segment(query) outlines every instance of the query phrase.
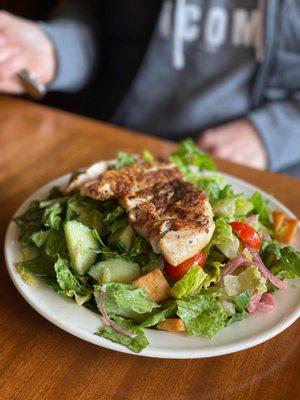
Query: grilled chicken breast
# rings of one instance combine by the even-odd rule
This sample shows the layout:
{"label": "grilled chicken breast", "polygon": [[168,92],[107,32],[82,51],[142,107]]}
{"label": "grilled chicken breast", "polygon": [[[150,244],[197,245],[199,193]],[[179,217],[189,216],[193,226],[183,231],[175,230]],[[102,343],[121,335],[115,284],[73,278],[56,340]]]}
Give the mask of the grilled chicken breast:
{"label": "grilled chicken breast", "polygon": [[166,259],[170,264],[175,266],[198,253],[210,240],[214,231],[213,213],[206,194],[190,183],[175,178],[175,180],[166,184],[158,184],[151,189],[151,196],[148,189],[145,194],[141,192],[137,194],[138,204],[135,208],[132,208],[132,199],[129,203],[127,199],[120,202],[128,211],[129,220],[136,231],[142,236],[149,240],[154,251],[163,254]]}
{"label": "grilled chicken breast", "polygon": [[80,190],[81,194],[102,201],[115,197],[127,212],[131,224],[137,233],[149,240],[154,251],[162,254],[170,264],[175,266],[198,253],[210,240],[214,231],[213,213],[206,194],[191,183],[185,182],[182,174],[175,164],[168,162],[142,162],[138,161],[118,170],[109,169],[100,174],[97,179],[82,182]]}
{"label": "grilled chicken breast", "polygon": [[88,182],[81,187],[81,194],[91,197],[97,200],[107,200],[111,198],[120,198],[124,196],[134,196],[138,191],[150,188],[159,182],[163,183],[168,182],[176,178],[183,178],[181,173],[175,164],[167,162],[139,162],[130,164],[118,170],[109,170],[102,174],[95,180]]}

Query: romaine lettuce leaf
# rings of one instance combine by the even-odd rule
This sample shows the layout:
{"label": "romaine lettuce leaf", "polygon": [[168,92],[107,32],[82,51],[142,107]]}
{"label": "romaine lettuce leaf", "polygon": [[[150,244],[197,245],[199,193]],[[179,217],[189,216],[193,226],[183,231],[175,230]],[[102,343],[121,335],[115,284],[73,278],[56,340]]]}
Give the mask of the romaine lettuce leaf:
{"label": "romaine lettuce leaf", "polygon": [[148,150],[146,148],[143,152],[143,160],[146,161],[154,161],[155,159],[154,155]]}
{"label": "romaine lettuce leaf", "polygon": [[78,293],[74,290],[70,290],[66,291],[66,296],[69,297],[73,298],[74,297],[76,303],[81,306],[82,305],[90,300],[92,293],[89,289],[88,291],[87,289],[86,294],[80,294]]}
{"label": "romaine lettuce leaf", "polygon": [[60,202],[57,202],[53,203],[44,209],[43,218],[43,222],[45,226],[58,230],[59,229],[62,222],[62,217],[61,215],[63,211],[62,204],[61,206]]}
{"label": "romaine lettuce leaf", "polygon": [[256,192],[251,196],[250,201],[252,202],[253,206],[253,212],[254,214],[258,214],[259,216],[260,221],[265,225],[270,225],[270,218],[271,212],[268,205],[267,200],[263,197],[261,193],[257,192]]}
{"label": "romaine lettuce leaf", "polygon": [[54,258],[56,260],[59,256],[63,258],[68,256],[68,251],[65,237],[64,232],[62,229],[57,230],[51,229],[49,232],[48,236],[45,243],[44,250],[47,255]]}
{"label": "romaine lettuce leaf", "polygon": [[18,263],[16,266],[16,268],[18,272],[22,278],[25,283],[32,286],[35,286],[37,282],[33,275],[24,268],[21,263]]}
{"label": "romaine lettuce leaf", "polygon": [[177,301],[178,306],[177,315],[183,320],[189,334],[190,335],[203,335],[212,338],[221,328],[225,326],[227,319],[227,314],[223,309],[220,302],[212,295],[200,295],[183,299]]}
{"label": "romaine lettuce leaf", "polygon": [[208,245],[206,246],[205,251],[208,253],[211,247],[215,246],[227,257],[231,259],[237,255],[239,248],[239,243],[240,245],[238,238],[234,234],[231,227],[225,220],[221,218],[217,218],[215,222],[215,230],[212,238]]}
{"label": "romaine lettuce leaf", "polygon": [[187,180],[199,179],[199,172],[206,170],[215,170],[216,167],[210,155],[201,151],[193,140],[187,139],[180,143],[176,150],[172,153],[170,157],[170,161],[174,162],[184,174]]}
{"label": "romaine lettuce leaf", "polygon": [[209,198],[211,204],[214,204],[220,198],[220,194],[221,190],[216,180],[212,178],[201,178],[197,180],[197,186],[203,190],[205,191]]}
{"label": "romaine lettuce leaf", "polygon": [[124,152],[120,152],[117,159],[115,167],[115,169],[119,169],[124,167],[127,165],[131,164],[135,162],[135,157],[132,155]]}
{"label": "romaine lettuce leaf", "polygon": [[144,348],[148,346],[149,343],[147,339],[145,334],[142,329],[132,323],[132,321],[126,320],[120,317],[115,317],[114,320],[119,326],[136,334],[135,338],[130,338],[127,336],[120,333],[113,328],[109,326],[105,327],[98,332],[96,332],[96,335],[100,336],[125,346],[135,353],[141,352]]}
{"label": "romaine lettuce leaf", "polygon": [[213,212],[216,217],[222,217],[228,220],[232,220],[237,219],[246,215],[253,210],[253,205],[251,201],[244,195],[235,195],[237,196],[224,198],[216,202],[213,206]]}
{"label": "romaine lettuce leaf", "polygon": [[[144,289],[131,284],[113,283],[103,285],[106,291],[105,304],[106,313],[111,316],[119,316],[127,318],[136,319],[141,318],[141,314],[151,313],[154,309],[159,307],[159,305],[153,301],[149,299],[147,293]],[[94,293],[96,302],[99,297],[101,286],[94,286]]]}
{"label": "romaine lettuce leaf", "polygon": [[221,269],[225,264],[222,263],[218,261],[213,261],[206,264],[204,268],[205,272],[208,274],[203,283],[204,288],[206,289],[213,283],[218,283],[220,279],[221,273]]}
{"label": "romaine lettuce leaf", "polygon": [[225,293],[229,296],[236,297],[246,290],[248,289],[252,290],[256,289],[259,294],[263,294],[267,291],[266,282],[265,278],[261,274],[258,268],[254,266],[252,266],[245,269],[244,271],[237,275],[227,275],[223,277]]}
{"label": "romaine lettuce leaf", "polygon": [[300,251],[293,248],[289,246],[282,247],[278,244],[274,242],[264,242],[262,247],[261,256],[265,264],[276,277],[282,280],[287,279],[294,279],[300,276]]}
{"label": "romaine lettuce leaf", "polygon": [[32,242],[35,246],[39,248],[43,246],[45,243],[49,235],[50,231],[51,230],[40,230],[40,231],[32,233],[30,236],[30,238]]}
{"label": "romaine lettuce leaf", "polygon": [[197,265],[193,265],[188,271],[179,281],[177,281],[171,289],[171,296],[174,298],[179,299],[186,296],[196,294],[200,290],[203,283],[205,279],[208,275]]}
{"label": "romaine lettuce leaf", "polygon": [[236,313],[229,318],[226,324],[226,326],[227,326],[235,322],[241,321],[249,316],[249,313],[247,311],[243,310],[244,311],[238,312]]}
{"label": "romaine lettuce leaf", "polygon": [[59,285],[62,290],[67,291],[73,290],[77,293],[82,294],[86,294],[86,291],[84,286],[82,285],[71,271],[69,262],[65,259],[59,257],[55,264],[54,263],[54,267],[56,274],[56,278]]}
{"label": "romaine lettuce leaf", "polygon": [[46,276],[55,276],[54,263],[53,259],[52,259],[45,254],[42,254],[30,260],[24,261],[17,264],[24,270],[34,275],[43,277]]}
{"label": "romaine lettuce leaf", "polygon": [[145,328],[153,326],[163,321],[167,318],[174,314],[177,308],[177,305],[175,301],[171,301],[173,302],[169,302],[168,307],[162,310],[158,311],[155,310],[152,314],[149,314],[144,321],[139,324],[140,328]]}
{"label": "romaine lettuce leaf", "polygon": [[107,224],[109,225],[114,223],[117,219],[123,215],[124,215],[124,210],[122,207],[118,206],[112,211],[107,213],[104,218],[103,221]]}
{"label": "romaine lettuce leaf", "polygon": [[89,210],[87,209],[82,211],[82,212],[77,219],[78,221],[87,226],[91,229],[96,229],[101,232],[102,232],[104,223],[103,222],[103,217],[101,213],[97,210],[95,209],[91,209]]}
{"label": "romaine lettuce leaf", "polygon": [[239,311],[237,312],[241,312],[247,308],[250,302],[252,293],[253,292],[249,289],[247,289],[241,293],[235,297],[234,296],[233,302],[236,307],[236,309]]}
{"label": "romaine lettuce leaf", "polygon": [[32,201],[29,206],[25,213],[19,215],[13,219],[20,229],[21,232],[19,238],[19,242],[23,244],[29,245],[33,244],[31,236],[34,232],[40,231],[43,227],[43,216],[44,210],[39,207],[39,201]]}

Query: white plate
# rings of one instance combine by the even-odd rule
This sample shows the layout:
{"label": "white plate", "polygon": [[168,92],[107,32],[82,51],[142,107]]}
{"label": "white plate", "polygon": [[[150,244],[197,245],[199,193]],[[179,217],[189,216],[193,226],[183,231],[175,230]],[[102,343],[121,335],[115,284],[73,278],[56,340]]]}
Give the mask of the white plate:
{"label": "white plate", "polygon": [[[299,287],[300,279],[290,282],[286,291],[278,291],[275,295],[277,304],[275,310],[269,313],[256,312],[243,321],[235,323],[225,328],[211,340],[201,337],[190,337],[183,333],[172,333],[147,329],[146,332],[150,345],[138,355],[151,357],[170,358],[201,358],[222,355],[246,349],[261,343],[275,336],[291,325],[300,316],[300,291]],[[55,293],[40,281],[37,286],[30,286],[26,284],[16,270],[15,265],[22,257],[19,245],[17,241],[19,232],[17,227],[12,221],[8,227],[5,240],[5,256],[9,274],[19,292],[35,310],[55,325],[77,337],[100,346],[126,353],[134,354],[122,346],[93,334],[101,327],[100,317],[83,307],[78,306],[73,300],[61,297]],[[283,205],[265,192],[243,181],[222,173],[228,183],[232,184],[235,191],[250,194],[256,191],[261,192],[270,202],[271,207],[283,211],[291,218],[295,218],[294,214]],[[25,211],[32,199],[44,199],[52,186],[65,186],[69,179],[69,175],[65,175],[49,183],[41,188],[25,201],[16,213],[17,215]],[[300,233],[298,229],[295,246],[300,247]]]}

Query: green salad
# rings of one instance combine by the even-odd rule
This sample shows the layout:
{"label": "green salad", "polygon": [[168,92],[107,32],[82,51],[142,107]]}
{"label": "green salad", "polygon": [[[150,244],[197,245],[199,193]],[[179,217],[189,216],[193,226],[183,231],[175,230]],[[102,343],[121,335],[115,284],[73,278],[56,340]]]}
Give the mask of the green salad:
{"label": "green salad", "polygon": [[[176,164],[183,174],[185,179],[206,192],[213,210],[215,227],[212,239],[197,255],[175,267],[167,263],[161,254],[155,253],[147,240],[137,234],[129,223],[126,212],[116,200],[99,201],[73,193],[67,193],[54,186],[46,200],[32,202],[25,213],[14,218],[20,230],[19,240],[23,253],[23,260],[17,264],[16,268],[28,284],[34,285],[41,280],[59,295],[72,299],[78,304],[100,315],[105,325],[95,334],[125,346],[134,352],[141,352],[148,344],[145,328],[161,329],[187,335],[199,335],[211,338],[228,325],[241,320],[258,310],[265,312],[273,311],[275,304],[274,291],[286,288],[287,280],[300,277],[300,252],[290,246],[279,243],[290,229],[290,224],[283,224],[286,217],[272,213],[265,198],[258,192],[250,196],[235,192],[216,171],[216,167],[209,155],[199,150],[192,140],[185,140],[170,156],[170,161]],[[121,152],[113,168],[120,169],[135,162],[135,156]],[[154,300],[148,285],[155,287],[156,292],[165,293],[158,302]],[[155,161],[154,156],[145,150],[143,157],[148,161]]]}

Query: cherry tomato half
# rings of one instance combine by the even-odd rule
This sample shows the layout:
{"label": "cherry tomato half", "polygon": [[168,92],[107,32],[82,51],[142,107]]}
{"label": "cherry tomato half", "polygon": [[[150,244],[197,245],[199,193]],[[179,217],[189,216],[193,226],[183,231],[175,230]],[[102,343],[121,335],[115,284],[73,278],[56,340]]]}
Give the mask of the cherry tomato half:
{"label": "cherry tomato half", "polygon": [[198,264],[200,268],[201,266],[202,268],[205,264],[206,260],[206,255],[204,251],[201,251],[196,255],[186,260],[177,266],[173,266],[166,262],[165,266],[165,270],[168,277],[174,281],[177,281],[181,279],[193,265]]}
{"label": "cherry tomato half", "polygon": [[259,250],[261,246],[261,240],[258,234],[254,229],[254,228],[246,223],[239,221],[235,221],[230,223],[231,226],[233,230],[240,238],[245,245],[251,248]]}

